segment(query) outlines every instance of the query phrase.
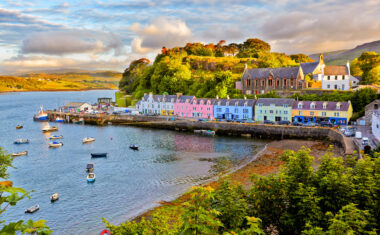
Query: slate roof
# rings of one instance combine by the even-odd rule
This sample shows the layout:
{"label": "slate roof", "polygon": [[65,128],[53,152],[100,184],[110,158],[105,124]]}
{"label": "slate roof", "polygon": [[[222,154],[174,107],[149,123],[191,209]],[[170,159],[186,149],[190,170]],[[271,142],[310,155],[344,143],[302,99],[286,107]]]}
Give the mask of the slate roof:
{"label": "slate roof", "polygon": [[[217,99],[216,101],[215,99],[214,105],[218,106],[226,106],[227,101],[229,101],[229,105],[227,106],[235,106],[237,102],[237,106],[244,106],[245,103],[247,103],[247,106],[254,106],[256,102],[256,100],[254,99]],[[219,104],[220,101],[220,105]]]}
{"label": "slate roof", "polygon": [[261,104],[264,106],[271,106],[269,105],[274,104],[276,106],[282,106],[286,104],[287,105],[291,108],[294,101],[294,99],[290,99],[276,98],[259,98],[256,103],[256,105]]}
{"label": "slate roof", "polygon": [[[349,102],[341,102],[323,101],[294,101],[292,109],[294,110],[316,110],[339,111],[348,111],[350,104]],[[300,103],[302,102],[303,106],[302,108],[298,108],[298,104]],[[314,102],[315,106],[315,108],[313,109],[311,108],[311,104]],[[323,109],[323,103],[325,103],[327,104],[325,109]],[[340,103],[340,109],[337,109],[337,103]]]}
{"label": "slate roof", "polygon": [[177,100],[176,98],[176,102],[183,103],[185,103],[188,98],[189,102],[191,102],[195,97],[196,96],[191,96],[181,95]]}
{"label": "slate roof", "polygon": [[345,66],[328,65],[327,64],[324,68],[324,75],[348,75],[348,68]]}
{"label": "slate roof", "polygon": [[[175,95],[153,95],[153,100],[156,102],[170,102],[172,98],[174,99],[173,102],[175,102],[177,98],[177,96]],[[145,95],[142,99],[142,101],[147,101],[149,97],[149,94]]]}
{"label": "slate roof", "polygon": [[295,79],[297,76],[299,71],[299,67],[282,67],[280,68],[261,68],[247,69],[245,73],[243,75],[243,80],[247,79],[248,75],[252,78],[266,78],[270,76],[274,77],[275,78],[279,77],[282,78],[289,78],[293,76]]}
{"label": "slate roof", "polygon": [[319,64],[319,61],[316,62],[302,63],[300,63],[300,67],[301,66],[303,72],[305,75],[310,73],[314,73],[313,72]]}

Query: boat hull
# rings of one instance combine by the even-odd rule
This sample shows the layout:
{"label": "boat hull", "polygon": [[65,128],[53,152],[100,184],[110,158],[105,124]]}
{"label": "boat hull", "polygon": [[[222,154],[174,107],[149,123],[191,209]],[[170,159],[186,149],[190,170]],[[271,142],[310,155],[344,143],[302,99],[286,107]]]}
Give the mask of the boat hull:
{"label": "boat hull", "polygon": [[108,153],[91,153],[91,157],[94,158],[98,158],[107,157],[108,155]]}
{"label": "boat hull", "polygon": [[28,154],[28,152],[26,151],[22,152],[14,153],[10,154],[12,155],[12,157],[24,156]]}

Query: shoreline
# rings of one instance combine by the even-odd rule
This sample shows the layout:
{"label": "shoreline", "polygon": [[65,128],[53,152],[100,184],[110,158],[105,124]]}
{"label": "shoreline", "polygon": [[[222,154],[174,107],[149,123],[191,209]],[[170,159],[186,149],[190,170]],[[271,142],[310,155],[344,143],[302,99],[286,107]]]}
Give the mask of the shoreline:
{"label": "shoreline", "polygon": [[[313,140],[296,140],[286,139],[278,141],[272,141],[266,144],[264,148],[258,151],[251,159],[244,163],[229,170],[221,175],[217,175],[210,178],[201,183],[195,185],[205,187],[205,186],[218,187],[218,179],[228,175],[230,180],[234,183],[241,184],[246,190],[253,184],[250,179],[252,174],[256,174],[260,176],[265,176],[271,174],[275,174],[279,172],[280,168],[284,163],[279,158],[285,150],[290,150],[297,151],[303,146],[310,149],[312,154],[315,158],[313,163],[318,164],[320,159],[328,150],[330,143],[325,141]],[[161,201],[156,203],[160,204],[156,206],[144,211],[133,217],[129,220],[138,222],[143,218],[148,220],[152,218],[153,214],[162,210],[178,210],[181,206],[189,197],[185,194],[178,193],[180,194],[176,199],[169,201]],[[333,153],[337,156],[342,156],[345,150],[334,144]]]}
{"label": "shoreline", "polygon": [[31,90],[13,91],[0,91],[0,95],[2,93],[14,93],[31,92],[57,92],[74,91],[84,91],[101,90],[117,90],[119,89],[105,88],[86,88],[84,89],[56,89],[38,90]]}

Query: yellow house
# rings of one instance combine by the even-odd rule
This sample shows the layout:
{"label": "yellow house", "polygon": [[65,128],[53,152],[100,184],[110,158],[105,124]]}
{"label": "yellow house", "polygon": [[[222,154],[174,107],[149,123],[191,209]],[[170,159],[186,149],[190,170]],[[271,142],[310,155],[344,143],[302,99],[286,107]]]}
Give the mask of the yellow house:
{"label": "yellow house", "polygon": [[302,122],[302,123],[309,122],[316,122],[327,121],[332,123],[336,125],[347,125],[347,124],[352,116],[353,110],[352,106],[350,101],[346,102],[341,102],[319,101],[297,101],[293,103],[292,112],[292,117],[293,121]]}

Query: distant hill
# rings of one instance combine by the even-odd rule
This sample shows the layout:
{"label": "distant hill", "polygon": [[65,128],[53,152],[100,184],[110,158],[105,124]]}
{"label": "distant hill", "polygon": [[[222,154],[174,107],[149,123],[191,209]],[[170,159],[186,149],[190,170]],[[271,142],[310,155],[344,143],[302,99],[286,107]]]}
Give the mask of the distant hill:
{"label": "distant hill", "polygon": [[[368,51],[373,51],[379,53],[380,51],[380,40],[372,42],[363,44],[356,47],[352,49],[342,50],[330,52],[323,52],[324,56],[325,62],[330,65],[341,65],[346,64],[347,60],[351,61],[356,58],[360,56],[363,52]],[[320,53],[315,54],[309,55],[309,57],[315,60],[318,60],[319,56]]]}

